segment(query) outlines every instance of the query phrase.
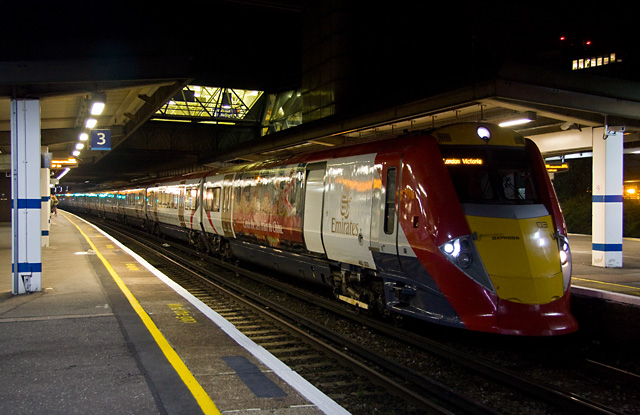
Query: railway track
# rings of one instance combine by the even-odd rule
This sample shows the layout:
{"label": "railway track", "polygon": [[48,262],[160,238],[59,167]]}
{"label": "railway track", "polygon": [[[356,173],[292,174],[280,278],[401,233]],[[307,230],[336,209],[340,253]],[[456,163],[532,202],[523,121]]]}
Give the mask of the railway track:
{"label": "railway track", "polygon": [[[160,262],[165,273],[235,325],[240,330],[353,413],[371,413],[373,408],[384,413],[452,413],[459,414],[474,413],[617,414],[623,412],[482,360],[368,316],[360,315],[332,300],[252,271],[203,256],[193,259],[193,252],[173,243],[163,248],[160,243],[152,248],[147,241],[133,248],[145,257],[153,256]],[[425,376],[426,370],[419,369],[433,364],[437,373],[446,370],[455,371],[465,384],[477,384],[481,392],[467,392],[467,387],[447,386],[436,378]],[[391,351],[417,356],[411,363],[398,363],[403,358],[385,357],[383,343]],[[447,363],[432,363],[433,355]],[[211,272],[211,261],[215,262],[218,271]],[[313,307],[314,317],[306,317]],[[364,346],[363,341],[377,347]],[[244,284],[236,283],[241,276]],[[122,235],[117,238],[135,238]],[[186,261],[183,255],[192,255]],[[304,314],[293,309],[297,306]],[[110,232],[122,232],[112,228]],[[336,324],[344,326],[336,330]]]}

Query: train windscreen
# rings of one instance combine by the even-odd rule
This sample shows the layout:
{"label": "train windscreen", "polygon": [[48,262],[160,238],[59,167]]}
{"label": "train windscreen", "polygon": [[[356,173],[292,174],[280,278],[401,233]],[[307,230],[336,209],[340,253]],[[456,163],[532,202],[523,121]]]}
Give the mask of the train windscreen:
{"label": "train windscreen", "polygon": [[510,204],[527,204],[540,203],[536,190],[535,182],[525,149],[524,148],[481,146],[483,147],[446,145],[440,147],[443,157],[443,161],[448,170],[461,203]]}

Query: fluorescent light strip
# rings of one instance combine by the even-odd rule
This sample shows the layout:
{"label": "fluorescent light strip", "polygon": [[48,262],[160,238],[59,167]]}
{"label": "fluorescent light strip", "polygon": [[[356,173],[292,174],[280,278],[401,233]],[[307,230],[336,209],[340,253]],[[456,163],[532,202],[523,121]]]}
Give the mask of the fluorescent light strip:
{"label": "fluorescent light strip", "polygon": [[65,176],[70,170],[70,168],[65,168],[61,173],[60,175],[55,178],[58,179],[58,180]]}

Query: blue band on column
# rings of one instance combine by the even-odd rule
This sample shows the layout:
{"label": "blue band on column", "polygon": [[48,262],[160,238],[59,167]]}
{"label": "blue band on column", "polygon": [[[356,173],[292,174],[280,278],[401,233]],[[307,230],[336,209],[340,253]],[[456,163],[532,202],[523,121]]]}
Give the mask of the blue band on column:
{"label": "blue band on column", "polygon": [[[18,209],[41,209],[41,203],[42,203],[41,199],[18,199]],[[11,205],[12,210],[14,207],[14,202],[12,198]]]}
{"label": "blue band on column", "polygon": [[610,203],[623,202],[623,196],[621,195],[593,195],[592,198],[592,202],[595,203]]}
{"label": "blue band on column", "polygon": [[597,243],[593,243],[592,246],[592,250],[598,251],[609,252],[622,252],[622,244],[613,244]]}
{"label": "blue band on column", "polygon": [[[18,272],[21,273],[37,272],[41,273],[42,271],[42,263],[19,263],[18,266]],[[12,272],[14,272],[15,268],[15,264],[12,264]]]}

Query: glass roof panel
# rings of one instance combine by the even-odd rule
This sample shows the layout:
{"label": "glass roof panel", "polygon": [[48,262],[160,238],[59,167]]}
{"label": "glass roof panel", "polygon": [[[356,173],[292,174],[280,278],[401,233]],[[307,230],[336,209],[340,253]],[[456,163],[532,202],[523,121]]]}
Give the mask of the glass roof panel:
{"label": "glass roof panel", "polygon": [[256,104],[263,93],[262,91],[188,85],[157,111],[154,118],[164,120],[202,122],[230,122],[242,120],[246,120],[252,107]]}

